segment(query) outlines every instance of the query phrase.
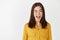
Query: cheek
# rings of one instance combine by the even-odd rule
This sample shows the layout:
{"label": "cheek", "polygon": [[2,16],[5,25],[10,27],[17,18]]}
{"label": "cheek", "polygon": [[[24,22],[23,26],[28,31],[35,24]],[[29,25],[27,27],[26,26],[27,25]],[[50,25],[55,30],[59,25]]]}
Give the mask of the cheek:
{"label": "cheek", "polygon": [[43,15],[43,13],[41,11],[40,14],[41,18]]}
{"label": "cheek", "polygon": [[34,17],[38,14],[34,13]]}

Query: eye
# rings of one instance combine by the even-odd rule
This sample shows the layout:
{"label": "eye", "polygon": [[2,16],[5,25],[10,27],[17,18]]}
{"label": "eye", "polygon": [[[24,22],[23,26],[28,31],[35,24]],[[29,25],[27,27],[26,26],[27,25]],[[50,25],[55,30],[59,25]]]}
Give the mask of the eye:
{"label": "eye", "polygon": [[44,11],[40,10],[38,11],[42,12]]}
{"label": "eye", "polygon": [[37,13],[37,10],[35,10],[33,11]]}

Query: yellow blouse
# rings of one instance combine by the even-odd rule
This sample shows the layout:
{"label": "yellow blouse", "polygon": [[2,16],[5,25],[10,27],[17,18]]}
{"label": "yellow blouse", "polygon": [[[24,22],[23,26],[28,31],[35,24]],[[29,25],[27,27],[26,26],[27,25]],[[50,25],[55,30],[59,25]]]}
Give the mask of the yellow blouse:
{"label": "yellow blouse", "polygon": [[48,23],[46,28],[44,30],[40,24],[40,27],[38,31],[37,25],[35,28],[30,28],[29,29],[28,24],[27,22],[24,26],[24,31],[23,36],[23,40],[52,40],[51,31],[51,27],[49,23]]}

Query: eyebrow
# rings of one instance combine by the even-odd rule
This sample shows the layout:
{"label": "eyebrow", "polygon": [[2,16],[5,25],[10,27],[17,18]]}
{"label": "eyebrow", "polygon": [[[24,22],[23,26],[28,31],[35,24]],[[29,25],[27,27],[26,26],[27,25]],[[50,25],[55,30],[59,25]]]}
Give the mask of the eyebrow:
{"label": "eyebrow", "polygon": [[[38,9],[41,10],[43,9]],[[35,10],[36,10],[36,9],[35,8]]]}

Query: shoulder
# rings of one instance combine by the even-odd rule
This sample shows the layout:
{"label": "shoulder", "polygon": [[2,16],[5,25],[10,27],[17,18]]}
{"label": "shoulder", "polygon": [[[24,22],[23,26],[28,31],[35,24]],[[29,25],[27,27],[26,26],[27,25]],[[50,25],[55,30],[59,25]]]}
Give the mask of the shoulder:
{"label": "shoulder", "polygon": [[28,28],[28,23],[25,23],[24,26],[24,28]]}
{"label": "shoulder", "polygon": [[50,26],[51,25],[48,21],[47,24],[47,26]]}
{"label": "shoulder", "polygon": [[51,25],[48,21],[47,24],[47,28],[51,28]]}

